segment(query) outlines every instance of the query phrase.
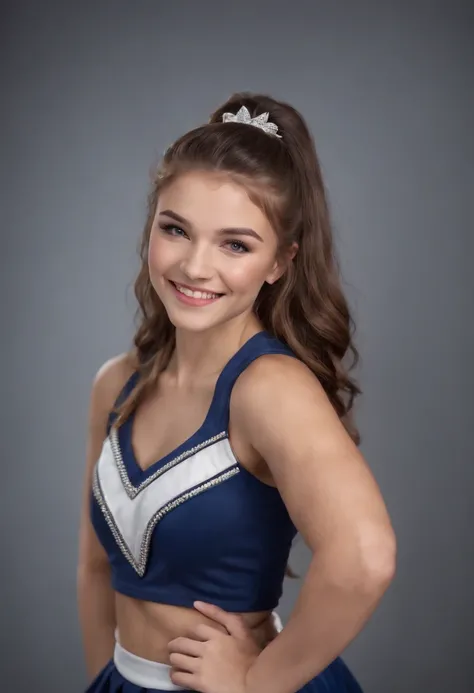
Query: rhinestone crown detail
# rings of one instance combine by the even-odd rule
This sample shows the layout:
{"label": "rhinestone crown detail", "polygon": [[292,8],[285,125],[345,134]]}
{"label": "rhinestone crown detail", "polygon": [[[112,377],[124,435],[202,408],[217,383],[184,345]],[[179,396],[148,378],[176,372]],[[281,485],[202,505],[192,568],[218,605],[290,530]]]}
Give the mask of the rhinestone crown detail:
{"label": "rhinestone crown detail", "polygon": [[278,125],[268,121],[269,113],[266,112],[252,118],[249,111],[246,106],[242,106],[236,114],[228,112],[224,113],[222,117],[222,122],[234,122],[251,125],[259,128],[268,134],[281,138],[282,136],[278,134]]}

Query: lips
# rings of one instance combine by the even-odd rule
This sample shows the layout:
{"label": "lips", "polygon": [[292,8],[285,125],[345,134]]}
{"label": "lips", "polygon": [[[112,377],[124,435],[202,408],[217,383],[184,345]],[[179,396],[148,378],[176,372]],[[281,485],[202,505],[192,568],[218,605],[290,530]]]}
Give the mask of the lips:
{"label": "lips", "polygon": [[[169,280],[176,290],[180,291],[181,288],[185,289],[189,291],[208,295],[213,299],[220,297],[224,295],[223,293],[215,292],[207,289],[203,289],[186,285]],[[210,298],[206,299],[210,301]]]}
{"label": "lips", "polygon": [[[200,293],[204,293],[212,297],[200,297],[194,296],[179,290],[174,282],[170,280],[168,280],[173,290],[175,296],[178,301],[189,306],[199,307],[202,306],[206,306],[216,302],[221,298],[223,294],[214,293],[211,295],[211,292],[204,292],[200,291]],[[181,286],[186,289],[188,288],[183,285],[178,285]],[[189,288],[189,292],[193,291]]]}

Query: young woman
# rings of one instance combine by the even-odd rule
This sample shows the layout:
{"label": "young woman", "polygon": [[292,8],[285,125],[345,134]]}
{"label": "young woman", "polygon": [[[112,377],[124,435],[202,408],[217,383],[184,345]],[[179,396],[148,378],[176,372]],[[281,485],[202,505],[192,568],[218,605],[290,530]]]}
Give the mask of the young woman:
{"label": "young woman", "polygon": [[[351,337],[352,320],[341,289],[322,179],[313,141],[301,115],[289,105],[262,95],[242,93],[233,95],[204,125],[184,135],[169,148],[153,183],[142,244],[142,266],[135,285],[141,319],[131,352],[108,361],[99,371],[92,388],[88,453],[78,575],[80,611],[92,693],[192,690],[204,693],[353,693],[361,689],[339,655],[362,628],[393,578],[395,558],[394,534],[380,492],[358,448],[359,439],[350,413],[359,390],[342,361],[350,353],[358,359]],[[314,554],[293,612],[283,630],[274,625],[291,543],[298,531]]]}

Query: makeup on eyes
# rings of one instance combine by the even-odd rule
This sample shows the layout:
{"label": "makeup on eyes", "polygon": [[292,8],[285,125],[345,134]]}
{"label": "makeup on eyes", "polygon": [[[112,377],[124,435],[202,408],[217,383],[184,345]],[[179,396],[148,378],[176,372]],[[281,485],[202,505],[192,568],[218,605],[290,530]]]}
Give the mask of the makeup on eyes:
{"label": "makeup on eyes", "polygon": [[[240,250],[231,250],[236,254],[244,254],[252,251],[250,247],[242,241],[230,237],[226,244],[237,246]],[[173,223],[165,223],[161,222],[159,226],[164,232],[170,235],[175,235],[171,232],[175,229],[186,234],[185,230]],[[232,234],[237,235],[249,235],[242,229],[223,229],[218,233],[223,236],[226,235],[232,236]]]}

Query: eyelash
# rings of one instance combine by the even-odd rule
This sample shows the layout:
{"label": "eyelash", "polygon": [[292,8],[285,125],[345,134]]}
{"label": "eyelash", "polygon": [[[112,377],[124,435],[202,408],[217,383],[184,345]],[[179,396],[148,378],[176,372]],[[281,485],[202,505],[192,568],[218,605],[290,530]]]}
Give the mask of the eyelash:
{"label": "eyelash", "polygon": [[[247,245],[240,241],[236,240],[231,240],[227,243],[232,244],[239,246],[240,250],[236,251],[236,250],[231,251],[237,254],[243,254],[250,251]],[[174,235],[171,232],[174,228],[185,233],[183,229],[174,224],[164,224],[159,227],[166,233],[170,235]]]}

